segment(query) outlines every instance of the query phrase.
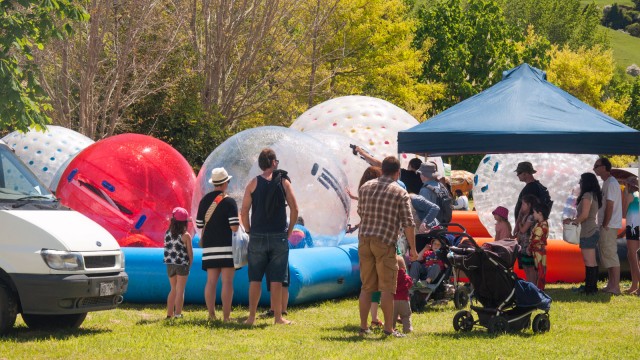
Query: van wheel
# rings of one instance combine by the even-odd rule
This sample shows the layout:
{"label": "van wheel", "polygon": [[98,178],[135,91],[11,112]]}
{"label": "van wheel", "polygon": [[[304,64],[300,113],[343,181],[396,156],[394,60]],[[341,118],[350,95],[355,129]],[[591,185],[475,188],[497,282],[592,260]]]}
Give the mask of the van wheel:
{"label": "van wheel", "polygon": [[24,321],[30,329],[76,329],[82,324],[88,313],[81,313],[79,314],[51,315],[25,314],[21,314]]}
{"label": "van wheel", "polygon": [[9,289],[6,284],[0,282],[0,335],[4,335],[14,326],[17,315],[18,308],[16,299],[14,294]]}

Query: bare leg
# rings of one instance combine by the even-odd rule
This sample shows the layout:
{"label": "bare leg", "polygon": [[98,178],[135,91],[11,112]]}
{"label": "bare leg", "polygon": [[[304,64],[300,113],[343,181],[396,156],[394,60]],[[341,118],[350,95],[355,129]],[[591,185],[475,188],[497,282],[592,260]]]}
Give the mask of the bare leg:
{"label": "bare leg", "polygon": [[230,315],[232,306],[233,292],[233,280],[235,273],[235,268],[221,268],[222,282],[222,290],[221,294],[223,311],[223,321],[228,322],[230,319]]}
{"label": "bare leg", "polygon": [[583,259],[585,266],[592,267],[597,266],[596,256],[596,252],[595,249],[581,249]]}
{"label": "bare leg", "polygon": [[381,294],[381,304],[380,306],[382,310],[384,317],[384,330],[388,333],[393,332],[393,326],[396,324],[393,320],[394,306],[394,294],[390,292],[382,291]]}
{"label": "bare leg", "polygon": [[609,275],[609,283],[610,285],[609,292],[615,294],[620,294],[620,285],[619,287],[620,279],[620,267],[618,266],[616,267],[612,267],[608,269]]}
{"label": "bare leg", "polygon": [[[252,325],[254,324],[257,310],[258,303],[261,295],[261,282],[251,281],[249,289],[249,316],[245,322],[245,324]],[[273,287],[272,290],[273,293]]]}
{"label": "bare leg", "polygon": [[289,293],[289,288],[283,286],[282,291],[282,313],[287,312],[288,307]]}
{"label": "bare leg", "polygon": [[282,317],[282,296],[283,288],[281,282],[271,282],[271,296],[272,302],[274,309],[274,324],[290,324],[291,322]]}
{"label": "bare leg", "polygon": [[371,302],[370,308],[370,312],[372,320],[371,319],[373,325],[374,322],[380,321],[378,319],[378,311],[379,305],[378,303],[374,301],[375,302]]}
{"label": "bare leg", "polygon": [[169,278],[170,286],[170,291],[167,297],[167,317],[173,317],[175,312],[175,299],[176,289],[177,275]]}
{"label": "bare leg", "polygon": [[188,276],[182,276],[178,275],[177,278],[175,292],[175,314],[178,315],[182,313],[184,302],[184,295]]}
{"label": "bare leg", "polygon": [[627,240],[627,255],[630,268],[632,282],[631,287],[626,291],[629,293],[637,293],[640,286],[640,267],[637,254],[638,250],[640,246],[640,242],[636,240]]}
{"label": "bare leg", "polygon": [[372,292],[364,291],[366,290],[361,289],[359,300],[359,308],[360,322],[361,320],[360,327],[362,329],[368,329],[368,317],[371,306],[371,298]]}
{"label": "bare leg", "polygon": [[217,285],[221,270],[220,268],[208,268],[207,271],[207,280],[204,291],[205,299],[206,307],[207,305],[209,319],[213,320],[216,319],[215,309],[216,301],[216,297]]}

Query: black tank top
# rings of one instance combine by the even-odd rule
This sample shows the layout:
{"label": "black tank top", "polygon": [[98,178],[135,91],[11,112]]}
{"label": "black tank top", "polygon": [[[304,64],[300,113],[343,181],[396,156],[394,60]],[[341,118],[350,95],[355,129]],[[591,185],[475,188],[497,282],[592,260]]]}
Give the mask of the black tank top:
{"label": "black tank top", "polygon": [[251,221],[251,231],[259,233],[269,233],[284,232],[287,230],[286,211],[286,207],[282,206],[276,214],[272,214],[271,218],[267,220],[265,208],[265,200],[268,187],[271,182],[265,179],[261,176],[257,176],[257,185],[252,194]]}

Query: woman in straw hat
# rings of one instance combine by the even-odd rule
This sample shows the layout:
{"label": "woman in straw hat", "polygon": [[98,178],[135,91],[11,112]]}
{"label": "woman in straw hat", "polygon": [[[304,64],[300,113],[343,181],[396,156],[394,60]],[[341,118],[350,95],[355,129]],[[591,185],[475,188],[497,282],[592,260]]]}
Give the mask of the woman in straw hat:
{"label": "woman in straw hat", "polygon": [[205,298],[210,320],[216,320],[215,310],[217,281],[222,276],[222,293],[223,321],[229,322],[233,295],[233,280],[235,272],[232,250],[232,234],[237,231],[240,225],[237,205],[234,199],[226,195],[229,182],[232,178],[223,167],[212,169],[209,182],[214,185],[214,190],[203,197],[199,204],[196,222],[197,229],[203,229],[201,234],[203,251],[202,260],[202,267],[207,273],[207,280],[204,291]]}

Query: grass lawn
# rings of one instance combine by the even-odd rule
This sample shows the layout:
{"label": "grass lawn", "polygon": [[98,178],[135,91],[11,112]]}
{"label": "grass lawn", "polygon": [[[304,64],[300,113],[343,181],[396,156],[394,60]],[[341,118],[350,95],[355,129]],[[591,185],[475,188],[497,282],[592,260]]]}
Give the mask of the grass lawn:
{"label": "grass lawn", "polygon": [[[357,334],[358,324],[357,301],[355,297],[290,308],[288,318],[296,322],[290,326],[271,326],[272,320],[261,319],[253,329],[237,323],[207,322],[204,305],[187,306],[184,320],[164,321],[164,305],[123,304],[118,310],[90,313],[81,329],[75,331],[41,332],[28,330],[20,319],[13,332],[0,340],[0,359],[201,359],[267,358],[306,359],[375,359],[379,358],[446,359],[640,359],[640,297],[632,296],[612,297],[604,294],[588,297],[571,292],[571,285],[548,285],[547,293],[554,299],[551,311],[551,329],[549,333],[534,335],[530,328],[520,333],[497,336],[488,335],[485,328],[474,329],[469,333],[456,333],[452,327],[452,318],[456,312],[451,302],[413,315],[414,332],[404,339],[384,338],[380,331],[361,339]],[[241,321],[248,315],[245,307],[236,307],[232,315]]]}
{"label": "grass lawn", "polygon": [[610,40],[611,47],[614,53],[614,57],[617,65],[624,69],[634,63],[640,66],[640,38],[629,35],[622,32],[607,28],[605,28]]}
{"label": "grass lawn", "polygon": [[632,7],[634,6],[634,3],[630,0],[617,0],[619,1],[613,0],[581,0],[581,4],[584,5],[590,4],[591,2],[595,2],[595,4],[602,8],[607,5],[612,5],[616,3],[619,5],[624,5]]}

